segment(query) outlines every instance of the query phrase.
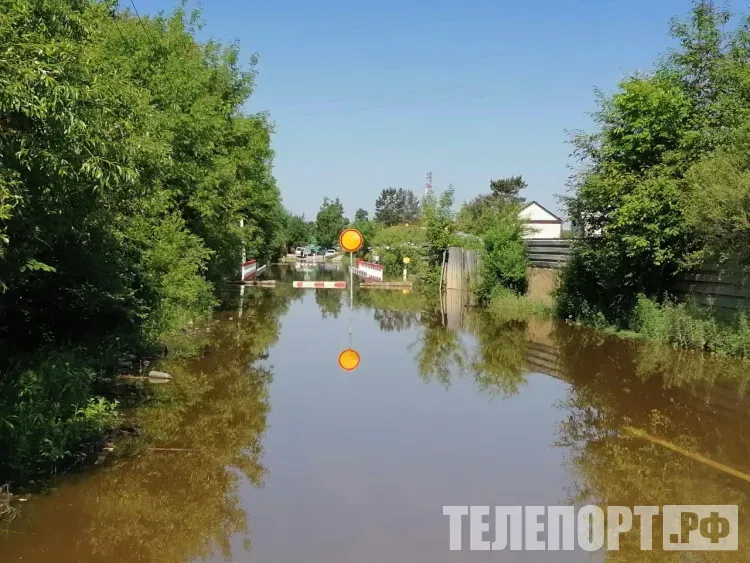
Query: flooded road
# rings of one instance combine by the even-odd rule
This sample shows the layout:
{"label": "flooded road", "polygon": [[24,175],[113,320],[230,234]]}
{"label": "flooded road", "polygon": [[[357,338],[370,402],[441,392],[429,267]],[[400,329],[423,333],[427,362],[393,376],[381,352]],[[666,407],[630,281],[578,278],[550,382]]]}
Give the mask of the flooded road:
{"label": "flooded road", "polygon": [[[104,465],[57,481],[57,490],[27,502],[22,513],[0,536],[0,562],[186,562],[203,561],[332,563],[500,561],[749,561],[750,539],[740,533],[740,552],[677,554],[638,551],[638,533],[623,536],[621,552],[450,552],[444,505],[596,505],[739,504],[742,525],[750,499],[750,437],[747,364],[679,352],[541,320],[517,327],[499,326],[478,311],[444,314],[426,311],[417,296],[399,291],[359,290],[350,309],[349,294],[338,290],[295,290],[280,281],[277,288],[245,288],[241,313],[239,305],[185,336],[186,345],[205,351],[198,359],[171,359],[162,367],[174,375],[173,383],[143,390],[156,396],[135,415],[147,436],[123,439]],[[357,370],[346,374],[336,363],[339,353],[351,345],[362,357]],[[281,280],[331,275],[288,270]]]}

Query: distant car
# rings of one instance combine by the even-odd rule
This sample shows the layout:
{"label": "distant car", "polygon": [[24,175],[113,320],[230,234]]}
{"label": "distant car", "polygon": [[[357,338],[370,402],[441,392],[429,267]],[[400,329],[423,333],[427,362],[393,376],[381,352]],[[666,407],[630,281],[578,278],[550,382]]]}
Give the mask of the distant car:
{"label": "distant car", "polygon": [[324,257],[326,258],[330,258],[336,256],[336,251],[332,249],[329,249],[325,251]]}
{"label": "distant car", "polygon": [[295,256],[299,258],[305,258],[313,253],[311,251],[309,248],[305,247],[297,247],[295,251]]}

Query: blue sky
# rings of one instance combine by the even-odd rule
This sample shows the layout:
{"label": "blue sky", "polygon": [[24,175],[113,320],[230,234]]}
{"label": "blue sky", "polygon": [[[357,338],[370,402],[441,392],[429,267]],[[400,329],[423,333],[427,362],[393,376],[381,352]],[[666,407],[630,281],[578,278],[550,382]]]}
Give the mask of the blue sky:
{"label": "blue sky", "polygon": [[[359,206],[372,211],[379,191],[389,186],[423,192],[426,173],[431,170],[436,191],[454,184],[457,204],[487,190],[489,179],[522,174],[530,186],[524,195],[560,212],[555,194],[565,193],[571,160],[566,131],[591,127],[589,113],[595,109],[594,86],[610,92],[621,78],[634,71],[651,69],[656,58],[672,44],[667,34],[671,17],[688,15],[690,0],[314,0],[268,0],[260,3],[243,0],[212,0],[204,2],[202,39],[239,40],[244,56],[259,53],[257,90],[247,105],[248,112],[268,111],[274,123],[275,174],[287,208],[313,219],[324,196],[341,198],[350,217]],[[134,0],[141,14],[173,9],[176,0]]]}

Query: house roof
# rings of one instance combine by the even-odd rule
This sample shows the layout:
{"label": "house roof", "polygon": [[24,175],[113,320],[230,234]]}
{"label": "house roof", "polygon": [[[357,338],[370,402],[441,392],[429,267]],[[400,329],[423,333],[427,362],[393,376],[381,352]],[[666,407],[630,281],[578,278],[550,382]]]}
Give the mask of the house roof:
{"label": "house roof", "polygon": [[[533,200],[526,205],[521,209],[519,213],[527,209],[533,205],[537,206],[561,223],[563,222],[563,219],[558,216],[550,211],[540,204],[535,200]],[[534,222],[533,220],[530,222]]]}

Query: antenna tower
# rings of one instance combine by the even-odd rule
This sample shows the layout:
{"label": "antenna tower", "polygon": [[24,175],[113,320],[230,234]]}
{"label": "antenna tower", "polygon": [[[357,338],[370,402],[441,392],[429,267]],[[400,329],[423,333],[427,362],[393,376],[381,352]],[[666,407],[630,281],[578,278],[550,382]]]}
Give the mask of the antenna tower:
{"label": "antenna tower", "polygon": [[425,196],[431,195],[433,192],[432,177],[432,173],[431,171],[427,173],[425,189]]}

